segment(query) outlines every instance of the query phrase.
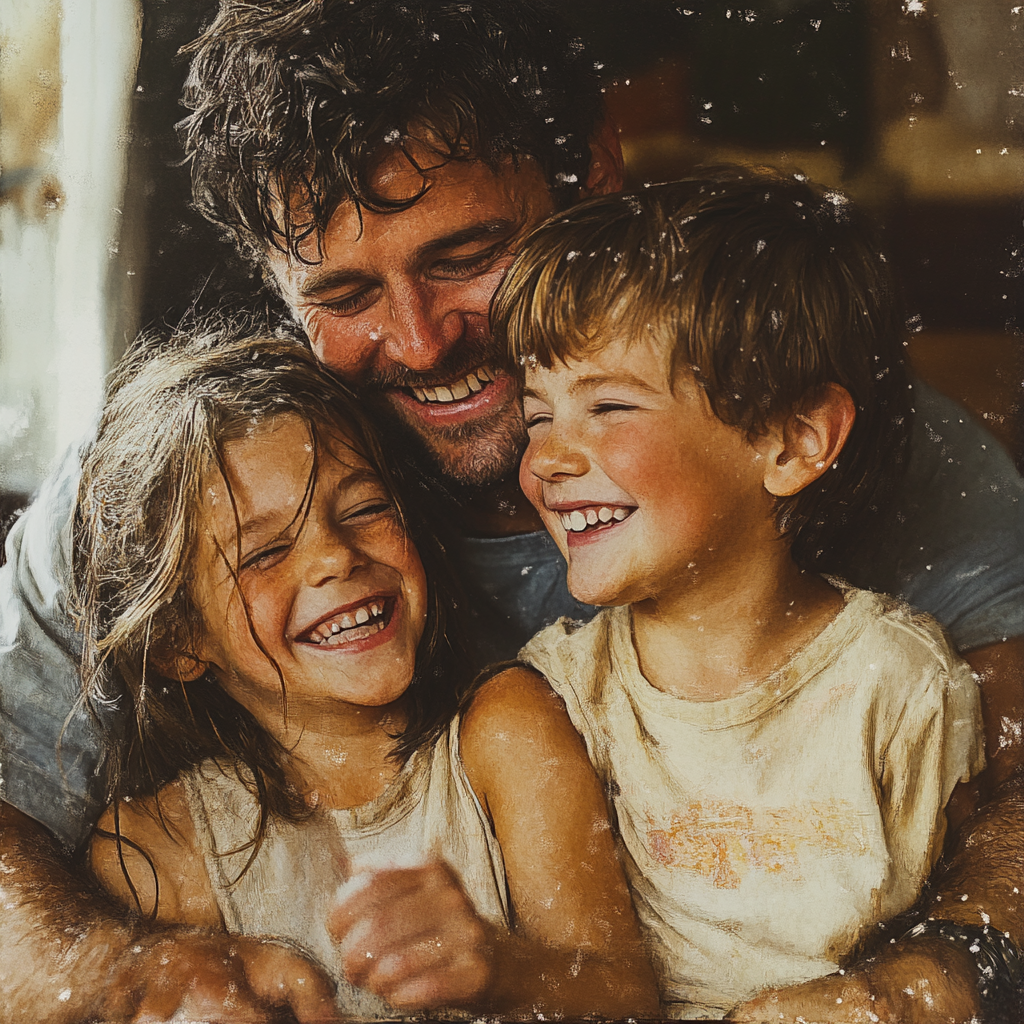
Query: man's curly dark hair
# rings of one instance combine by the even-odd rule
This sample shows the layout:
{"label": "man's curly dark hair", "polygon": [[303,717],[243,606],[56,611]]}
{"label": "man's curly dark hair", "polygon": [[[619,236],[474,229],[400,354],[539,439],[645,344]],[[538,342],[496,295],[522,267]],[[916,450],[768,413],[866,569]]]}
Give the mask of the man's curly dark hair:
{"label": "man's curly dark hair", "polygon": [[319,241],[334,210],[345,198],[378,213],[411,207],[430,187],[426,177],[417,193],[395,199],[375,189],[374,173],[389,155],[401,153],[422,172],[450,160],[479,159],[496,168],[507,159],[535,158],[560,206],[577,198],[590,164],[589,141],[601,119],[601,99],[595,63],[546,0],[223,0],[216,18],[186,50],[193,58],[182,101],[192,112],[178,127],[192,169],[194,202],[204,215],[259,252],[272,247],[299,258],[299,245],[312,236]]}

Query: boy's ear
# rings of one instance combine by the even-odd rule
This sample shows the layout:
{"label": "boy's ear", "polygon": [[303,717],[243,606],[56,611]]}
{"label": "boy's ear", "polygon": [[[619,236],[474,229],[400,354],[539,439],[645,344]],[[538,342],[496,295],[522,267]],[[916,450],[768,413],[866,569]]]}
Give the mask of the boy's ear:
{"label": "boy's ear", "polygon": [[210,664],[189,653],[182,653],[170,651],[155,646],[149,650],[148,657],[163,677],[172,680],[178,679],[182,682],[192,682],[200,678],[209,669]]}
{"label": "boy's ear", "polygon": [[586,180],[582,189],[582,194],[584,198],[620,192],[624,185],[624,164],[617,126],[607,112],[590,140],[591,160]]}
{"label": "boy's ear", "polygon": [[763,440],[763,453],[766,462],[764,484],[769,493],[777,497],[794,495],[822,476],[831,466],[843,448],[855,420],[856,410],[852,397],[846,389],[836,383],[828,383],[774,425]]}

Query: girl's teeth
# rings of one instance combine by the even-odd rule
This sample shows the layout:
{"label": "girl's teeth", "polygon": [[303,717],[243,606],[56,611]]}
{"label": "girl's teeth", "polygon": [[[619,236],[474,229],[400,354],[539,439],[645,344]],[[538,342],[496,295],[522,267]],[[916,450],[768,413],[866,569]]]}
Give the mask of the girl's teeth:
{"label": "girl's teeth", "polygon": [[342,627],[338,623],[334,622],[336,623],[331,623],[330,629],[332,634],[340,632]]}
{"label": "girl's teeth", "polygon": [[597,512],[592,509],[590,509],[585,513],[585,517],[588,525],[595,525],[598,521],[598,517]]}
{"label": "girl's teeth", "polygon": [[361,625],[369,621],[370,617],[370,614],[368,610],[364,608],[359,608],[355,614],[355,623]]}
{"label": "girl's teeth", "polygon": [[370,605],[370,610],[373,616],[377,616],[381,612],[380,606],[375,603]]}
{"label": "girl's teeth", "polygon": [[607,507],[601,507],[597,514],[599,519],[603,523],[608,523],[613,517],[613,511]]}
{"label": "girl's teeth", "polygon": [[586,517],[579,510],[573,510],[570,514],[570,519],[571,525],[574,530],[583,530],[587,524]]}
{"label": "girl's teeth", "polygon": [[616,508],[613,513],[614,518],[619,521],[623,520],[627,517],[628,513],[626,509],[620,508]]}

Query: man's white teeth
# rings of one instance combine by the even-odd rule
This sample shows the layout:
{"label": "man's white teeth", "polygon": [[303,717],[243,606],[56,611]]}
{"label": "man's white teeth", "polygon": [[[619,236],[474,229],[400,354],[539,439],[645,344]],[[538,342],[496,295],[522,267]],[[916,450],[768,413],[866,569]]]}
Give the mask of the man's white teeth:
{"label": "man's white teeth", "polygon": [[482,390],[486,384],[492,382],[494,378],[492,372],[484,367],[480,367],[475,372],[471,372],[461,379],[448,386],[444,386],[424,388],[415,387],[411,389],[416,398],[421,402],[449,403],[462,400]]}
{"label": "man's white teeth", "polygon": [[383,618],[385,607],[383,602],[374,601],[351,612],[343,613],[336,618],[320,624],[311,631],[310,640],[323,646],[336,646],[351,639],[340,634],[360,627],[360,637],[382,630],[386,626]]}
{"label": "man's white teeth", "polygon": [[630,509],[619,507],[613,508],[605,506],[598,508],[589,508],[585,511],[577,510],[560,514],[560,519],[564,529],[570,532],[581,532],[589,526],[594,526],[599,523],[606,524],[614,520],[622,522],[630,513]]}

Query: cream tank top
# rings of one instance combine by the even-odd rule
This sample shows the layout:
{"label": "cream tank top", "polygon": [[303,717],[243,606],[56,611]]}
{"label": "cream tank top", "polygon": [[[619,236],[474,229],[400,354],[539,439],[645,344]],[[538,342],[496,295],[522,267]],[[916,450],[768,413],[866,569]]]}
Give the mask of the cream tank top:
{"label": "cream tank top", "polygon": [[245,846],[254,832],[258,814],[258,802],[233,771],[210,760],[183,777],[195,830],[204,851],[207,871],[228,931],[249,936],[272,936],[295,942],[322,964],[338,984],[337,1007],[345,1014],[367,1019],[399,1017],[383,1000],[346,982],[337,970],[335,948],[325,926],[339,886],[361,870],[408,866],[436,858],[448,863],[481,917],[490,923],[508,925],[508,900],[503,861],[498,843],[466,776],[459,752],[459,722],[457,718],[433,746],[417,750],[387,789],[374,801],[351,809],[319,811],[298,824],[271,818],[260,852],[246,872],[242,873],[252,849]]}

